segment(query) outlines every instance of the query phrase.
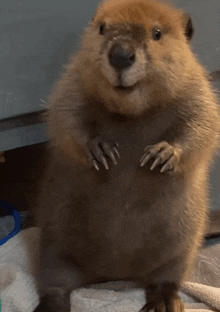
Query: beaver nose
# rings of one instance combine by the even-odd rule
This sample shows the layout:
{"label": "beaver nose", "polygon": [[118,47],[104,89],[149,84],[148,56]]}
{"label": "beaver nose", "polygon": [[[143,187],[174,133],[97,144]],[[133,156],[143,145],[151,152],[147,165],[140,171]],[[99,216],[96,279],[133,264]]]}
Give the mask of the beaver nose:
{"label": "beaver nose", "polygon": [[135,59],[135,55],[134,51],[131,47],[126,44],[115,43],[111,48],[109,52],[109,60],[111,65],[116,68],[116,69],[121,70],[130,66],[134,63]]}

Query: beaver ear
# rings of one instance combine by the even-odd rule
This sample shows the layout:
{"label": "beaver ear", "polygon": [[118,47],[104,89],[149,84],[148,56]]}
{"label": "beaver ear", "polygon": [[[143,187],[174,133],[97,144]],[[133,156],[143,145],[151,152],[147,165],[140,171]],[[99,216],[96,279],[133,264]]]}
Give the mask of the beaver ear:
{"label": "beaver ear", "polygon": [[185,34],[188,41],[190,41],[192,38],[194,32],[194,28],[192,22],[192,20],[190,15],[186,13],[185,12],[183,16],[184,22]]}

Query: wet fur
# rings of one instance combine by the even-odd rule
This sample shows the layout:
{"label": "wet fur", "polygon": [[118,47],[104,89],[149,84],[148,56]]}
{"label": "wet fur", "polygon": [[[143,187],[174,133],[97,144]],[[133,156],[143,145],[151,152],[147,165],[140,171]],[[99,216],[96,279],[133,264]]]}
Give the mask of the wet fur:
{"label": "wet fur", "polygon": [[[69,311],[69,293],[74,288],[83,286],[93,282],[122,279],[132,279],[145,287],[151,306],[145,306],[142,311],[148,311],[150,307],[166,312],[183,311],[183,307],[178,297],[177,292],[191,265],[203,240],[209,204],[208,182],[210,169],[219,144],[219,113],[217,100],[206,72],[190,48],[190,41],[193,30],[190,18],[181,11],[169,5],[149,0],[110,0],[100,4],[92,22],[84,33],[79,51],[72,59],[61,79],[56,84],[49,99],[48,128],[51,140],[51,156],[42,186],[36,223],[42,228],[41,249],[41,263],[42,277],[39,283],[40,292],[43,299],[38,311],[43,311],[41,306],[50,306],[51,311]],[[128,90],[114,89],[120,82],[116,73],[109,63],[107,54],[114,40],[128,37],[136,52],[136,62],[122,74],[121,81]],[[140,160],[147,146],[166,141],[175,152],[178,163],[176,172],[160,172],[161,165],[150,171],[153,159],[140,168]],[[116,167],[108,157],[109,171],[100,163],[98,172],[89,161],[89,143],[98,137],[106,143],[117,142],[120,158]],[[161,41],[154,41],[151,34],[155,26],[161,28],[163,35]],[[100,36],[99,29],[104,22],[106,26],[105,34]],[[48,271],[52,265],[55,271]],[[126,3],[130,10],[124,8]],[[74,279],[75,273],[79,280]]]}

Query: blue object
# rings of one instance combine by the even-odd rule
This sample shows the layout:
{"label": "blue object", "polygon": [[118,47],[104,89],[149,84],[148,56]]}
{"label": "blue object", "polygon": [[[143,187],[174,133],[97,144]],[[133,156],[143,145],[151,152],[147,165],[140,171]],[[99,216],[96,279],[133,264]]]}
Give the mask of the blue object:
{"label": "blue object", "polygon": [[18,233],[21,229],[21,217],[19,211],[16,209],[10,204],[2,200],[0,200],[0,206],[4,208],[5,208],[5,214],[8,215],[13,215],[15,222],[15,227],[13,231],[11,233],[1,240],[0,241],[0,245],[2,245],[7,242],[7,241]]}

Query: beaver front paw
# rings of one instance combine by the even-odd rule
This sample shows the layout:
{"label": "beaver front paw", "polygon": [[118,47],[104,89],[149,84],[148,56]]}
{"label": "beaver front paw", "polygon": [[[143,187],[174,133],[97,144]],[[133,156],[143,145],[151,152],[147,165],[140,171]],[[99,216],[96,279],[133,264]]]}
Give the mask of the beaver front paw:
{"label": "beaver front paw", "polygon": [[119,153],[117,149],[118,145],[117,143],[108,142],[108,143],[103,140],[100,136],[96,136],[96,137],[89,141],[88,146],[90,154],[89,156],[90,160],[90,161],[97,170],[99,170],[99,165],[101,162],[108,171],[109,167],[106,157],[111,158],[112,161],[114,165],[117,165],[117,161],[120,157]]}
{"label": "beaver front paw", "polygon": [[172,146],[168,143],[165,141],[163,141],[159,143],[154,145],[147,146],[145,149],[145,153],[142,157],[140,161],[140,165],[141,167],[145,165],[151,158],[155,158],[155,160],[152,165],[150,169],[152,170],[158,165],[163,164],[162,168],[161,168],[160,172],[163,172],[167,170],[172,171],[176,171],[179,160],[180,153],[179,150]]}

